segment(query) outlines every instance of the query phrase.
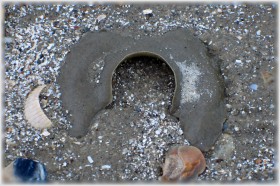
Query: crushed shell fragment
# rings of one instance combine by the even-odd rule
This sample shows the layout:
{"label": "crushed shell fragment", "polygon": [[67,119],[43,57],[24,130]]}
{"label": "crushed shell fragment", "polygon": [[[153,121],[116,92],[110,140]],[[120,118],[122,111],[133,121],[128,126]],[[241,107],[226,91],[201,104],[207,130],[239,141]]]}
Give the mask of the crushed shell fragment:
{"label": "crushed shell fragment", "polygon": [[52,126],[52,123],[45,114],[40,105],[39,98],[39,96],[41,92],[46,85],[42,85],[32,90],[34,91],[30,92],[25,102],[24,109],[24,114],[25,118],[28,122],[32,126],[37,129],[43,129],[48,128]]}

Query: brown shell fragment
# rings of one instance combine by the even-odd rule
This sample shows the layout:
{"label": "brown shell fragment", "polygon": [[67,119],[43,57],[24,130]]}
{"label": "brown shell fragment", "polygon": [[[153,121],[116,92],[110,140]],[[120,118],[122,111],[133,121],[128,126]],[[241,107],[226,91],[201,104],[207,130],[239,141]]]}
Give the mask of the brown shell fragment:
{"label": "brown shell fragment", "polygon": [[274,80],[274,74],[267,71],[262,71],[261,74],[263,80],[265,85],[267,85],[271,84]]}
{"label": "brown shell fragment", "polygon": [[193,146],[178,146],[180,147],[175,147],[173,148],[167,153],[164,166],[163,167],[163,175],[160,179],[161,181],[166,182],[178,182],[187,181],[191,180],[195,178],[205,170],[206,166],[205,158],[204,157],[201,151],[197,148]]}
{"label": "brown shell fragment", "polygon": [[24,114],[25,118],[28,122],[32,126],[37,129],[43,129],[48,128],[52,126],[52,123],[45,114],[40,105],[39,98],[39,96],[41,92],[46,85],[41,85],[36,88],[31,92],[29,94],[25,102],[24,109]]}

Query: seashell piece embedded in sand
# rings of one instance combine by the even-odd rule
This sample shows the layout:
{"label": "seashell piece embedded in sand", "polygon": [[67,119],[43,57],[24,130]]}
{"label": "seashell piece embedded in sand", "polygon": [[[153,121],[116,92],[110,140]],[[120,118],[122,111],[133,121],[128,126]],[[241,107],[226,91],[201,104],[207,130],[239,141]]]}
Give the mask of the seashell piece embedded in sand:
{"label": "seashell piece embedded in sand", "polygon": [[178,182],[189,181],[196,178],[200,174],[205,170],[206,166],[205,158],[204,157],[201,151],[197,148],[193,146],[177,146],[179,147],[174,147],[168,151],[163,168],[163,175],[160,179],[161,181],[166,182]]}
{"label": "seashell piece embedded in sand", "polygon": [[48,128],[52,126],[52,123],[45,114],[40,105],[39,98],[39,96],[41,92],[46,85],[41,85],[30,92],[25,102],[24,109],[24,114],[25,118],[28,122],[32,126],[37,129],[43,129]]}

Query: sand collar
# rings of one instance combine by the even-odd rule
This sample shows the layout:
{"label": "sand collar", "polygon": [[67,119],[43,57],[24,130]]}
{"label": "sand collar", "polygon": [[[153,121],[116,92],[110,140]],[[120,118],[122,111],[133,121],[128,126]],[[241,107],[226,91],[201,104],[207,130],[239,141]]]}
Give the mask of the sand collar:
{"label": "sand collar", "polygon": [[73,125],[69,132],[70,136],[81,137],[87,133],[92,118],[101,110],[111,103],[112,99],[112,75],[117,66],[126,59],[138,56],[150,56],[159,58],[167,63],[172,70],[174,74],[176,85],[170,113],[179,118],[182,129],[187,140],[193,145],[204,151],[209,150],[221,133],[222,125],[225,119],[224,97],[223,99],[224,89],[222,79],[217,68],[215,68],[215,59],[208,56],[206,47],[188,31],[179,29],[181,30],[171,31],[161,36],[155,37],[143,37],[142,39],[136,40],[128,36],[124,36],[111,32],[89,33],[84,36],[71,50],[71,52],[67,55],[65,63],[62,67],[58,82],[61,88],[63,105],[69,110],[72,115],[71,121]]}

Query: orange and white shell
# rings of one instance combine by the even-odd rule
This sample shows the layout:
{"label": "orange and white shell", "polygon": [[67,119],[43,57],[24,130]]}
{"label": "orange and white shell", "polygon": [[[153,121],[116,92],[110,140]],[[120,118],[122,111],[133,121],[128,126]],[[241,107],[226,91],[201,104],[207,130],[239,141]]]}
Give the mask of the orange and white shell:
{"label": "orange and white shell", "polygon": [[174,147],[170,149],[166,156],[165,162],[163,168],[163,175],[160,179],[161,181],[166,182],[178,182],[187,181],[197,177],[200,174],[205,170],[206,166],[206,162],[204,157],[201,151],[197,148],[193,146],[177,146],[179,147]]}

